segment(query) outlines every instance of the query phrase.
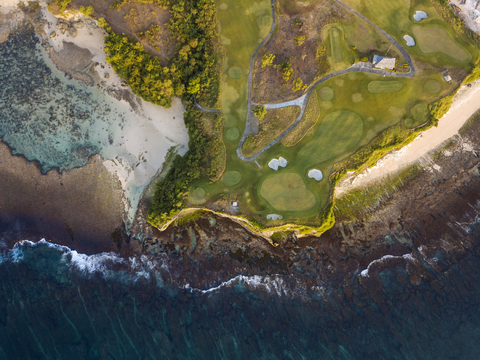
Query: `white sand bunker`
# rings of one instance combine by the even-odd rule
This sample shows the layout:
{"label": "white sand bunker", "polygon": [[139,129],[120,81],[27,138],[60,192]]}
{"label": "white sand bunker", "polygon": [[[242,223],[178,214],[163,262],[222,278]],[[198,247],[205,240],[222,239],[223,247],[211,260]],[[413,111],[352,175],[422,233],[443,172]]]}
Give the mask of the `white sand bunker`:
{"label": "white sand bunker", "polygon": [[283,216],[276,214],[268,214],[267,217],[267,219],[272,220],[279,220],[283,219]]}
{"label": "white sand bunker", "polygon": [[423,11],[416,11],[414,15],[413,16],[416,21],[419,22],[423,19],[427,19],[428,17],[427,13]]}
{"label": "white sand bunker", "polygon": [[282,157],[280,157],[277,159],[275,158],[271,160],[268,164],[269,167],[274,170],[277,171],[279,166],[284,168],[286,167],[288,163],[287,160]]}
{"label": "white sand bunker", "polygon": [[406,45],[412,47],[410,46],[415,46],[415,42],[414,38],[409,35],[406,35],[403,37],[406,41]]}
{"label": "white sand bunker", "polygon": [[308,177],[311,178],[315,179],[315,180],[319,181],[323,179],[323,175],[321,171],[317,169],[313,169],[308,172]]}

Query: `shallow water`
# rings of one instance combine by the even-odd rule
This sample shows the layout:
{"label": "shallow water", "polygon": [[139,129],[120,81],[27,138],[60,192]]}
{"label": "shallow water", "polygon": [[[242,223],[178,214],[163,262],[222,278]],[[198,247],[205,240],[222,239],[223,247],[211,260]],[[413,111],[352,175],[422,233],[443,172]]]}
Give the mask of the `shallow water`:
{"label": "shallow water", "polygon": [[134,96],[132,100],[137,104],[135,113],[126,101],[118,101],[106,93],[99,85],[92,87],[69,77],[57,69],[45,53],[39,40],[31,30],[17,32],[5,43],[0,45],[0,138],[12,148],[14,154],[24,155],[27,160],[38,162],[43,173],[53,168],[68,170],[86,165],[91,155],[100,154],[107,162],[109,170],[117,173],[125,191],[128,222],[132,221],[142,192],[161,168],[168,150],[174,146],[179,153],[185,153],[188,136],[182,117],[183,107],[178,99],[174,99],[172,108],[166,109],[150,104],[145,104]]}

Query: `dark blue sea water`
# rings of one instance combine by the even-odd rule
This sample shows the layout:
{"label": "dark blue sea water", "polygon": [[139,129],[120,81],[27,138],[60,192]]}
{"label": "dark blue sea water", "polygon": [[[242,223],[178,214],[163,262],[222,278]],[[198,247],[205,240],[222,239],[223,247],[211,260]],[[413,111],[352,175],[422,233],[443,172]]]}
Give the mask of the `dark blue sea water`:
{"label": "dark blue sea water", "polygon": [[[36,244],[26,241],[17,244],[13,250],[4,251],[0,264],[0,359],[418,359],[478,359],[480,347],[480,262],[478,245],[474,245],[466,254],[449,265],[447,252],[437,248],[436,257],[419,260],[402,257],[385,257],[372,262],[367,273],[357,274],[353,283],[336,288],[326,285],[310,287],[288,276],[239,276],[209,289],[195,289],[170,275],[168,258],[144,256],[126,259],[113,254],[83,255],[69,249],[43,241]],[[423,273],[417,281],[411,282],[411,266],[420,261]],[[436,266],[443,263],[443,272],[436,271],[428,262]]]}

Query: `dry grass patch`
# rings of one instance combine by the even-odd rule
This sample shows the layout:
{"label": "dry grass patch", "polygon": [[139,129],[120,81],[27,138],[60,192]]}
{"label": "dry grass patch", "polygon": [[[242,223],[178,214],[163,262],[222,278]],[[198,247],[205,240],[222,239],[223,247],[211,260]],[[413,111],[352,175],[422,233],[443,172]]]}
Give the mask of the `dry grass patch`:
{"label": "dry grass patch", "polygon": [[276,138],[286,129],[295,122],[300,113],[300,107],[296,106],[285,107],[287,108],[275,109],[268,109],[264,118],[259,125],[259,135],[250,135],[246,140],[242,148],[242,153],[246,156],[248,156],[256,153],[265,147],[269,143]]}
{"label": "dry grass patch", "polygon": [[303,116],[300,122],[288,133],[281,139],[281,144],[285,146],[290,147],[295,145],[300,142],[310,129],[314,127],[318,120],[320,116],[320,108],[315,94],[313,94],[309,100]]}

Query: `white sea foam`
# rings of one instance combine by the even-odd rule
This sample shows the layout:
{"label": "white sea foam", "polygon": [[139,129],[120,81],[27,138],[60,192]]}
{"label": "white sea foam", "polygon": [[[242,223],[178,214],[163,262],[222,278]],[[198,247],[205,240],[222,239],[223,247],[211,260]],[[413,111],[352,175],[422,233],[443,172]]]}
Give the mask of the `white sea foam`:
{"label": "white sea foam", "polygon": [[385,255],[381,257],[383,258],[372,260],[374,261],[370,262],[366,269],[362,270],[360,274],[361,276],[365,277],[369,277],[369,271],[371,266],[378,263],[383,263],[388,260],[393,259],[403,259],[409,261],[414,262],[418,261],[411,255],[413,254],[405,254],[402,256]]}
{"label": "white sea foam", "polygon": [[184,286],[184,289],[188,289],[195,292],[199,292],[205,294],[217,291],[223,288],[237,286],[249,289],[259,289],[264,290],[271,294],[275,294],[279,296],[285,296],[300,295],[300,291],[294,292],[284,283],[283,278],[279,275],[265,276],[255,275],[251,276],[240,275],[221,283],[217,286],[204,290],[192,287],[188,284]]}

